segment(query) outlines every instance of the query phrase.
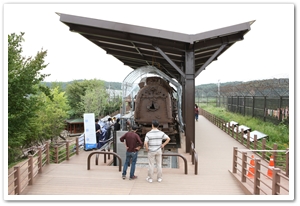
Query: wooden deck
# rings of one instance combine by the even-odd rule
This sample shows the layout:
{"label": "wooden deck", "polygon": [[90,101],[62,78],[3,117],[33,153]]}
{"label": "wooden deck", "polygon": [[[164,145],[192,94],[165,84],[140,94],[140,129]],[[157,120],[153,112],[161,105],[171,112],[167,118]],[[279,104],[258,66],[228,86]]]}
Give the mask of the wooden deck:
{"label": "wooden deck", "polygon": [[[99,165],[95,165],[94,155],[91,160],[91,169],[87,171],[87,156],[91,153],[88,151],[81,151],[79,155],[72,157],[69,161],[65,161],[60,164],[53,164],[45,166],[42,173],[35,178],[33,186],[29,186],[15,199],[64,200],[168,200],[237,200],[253,200],[253,196],[249,196],[245,194],[240,184],[229,171],[232,167],[232,163],[233,147],[236,146],[242,149],[246,147],[244,147],[206,119],[200,115],[199,120],[196,124],[196,133],[195,148],[198,154],[198,175],[194,175],[194,166],[191,162],[191,157],[189,153],[185,153],[185,145],[183,144],[179,152],[187,158],[188,162],[188,174],[184,174],[183,160],[179,159],[180,168],[176,169],[163,168],[163,181],[160,183],[155,180],[151,183],[146,182],[147,172],[147,168],[141,168],[137,167],[135,173],[138,177],[136,180],[122,179],[118,166],[105,166],[101,155]],[[184,136],[181,142],[185,143]],[[119,195],[117,197],[110,195]],[[128,168],[128,174],[130,169]]]}

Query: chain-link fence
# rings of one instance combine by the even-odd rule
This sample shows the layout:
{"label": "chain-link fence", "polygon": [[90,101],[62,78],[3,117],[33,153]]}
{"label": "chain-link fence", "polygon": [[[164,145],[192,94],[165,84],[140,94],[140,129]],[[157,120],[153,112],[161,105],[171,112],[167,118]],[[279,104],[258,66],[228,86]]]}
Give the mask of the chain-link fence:
{"label": "chain-link fence", "polygon": [[247,82],[233,82],[221,84],[212,84],[200,85],[196,87],[195,101],[199,106],[204,105],[208,105],[225,108],[229,111],[241,114],[245,116],[249,116],[256,117],[265,121],[277,124],[284,121],[288,124],[289,116],[289,79],[272,79],[268,80],[259,80]]}

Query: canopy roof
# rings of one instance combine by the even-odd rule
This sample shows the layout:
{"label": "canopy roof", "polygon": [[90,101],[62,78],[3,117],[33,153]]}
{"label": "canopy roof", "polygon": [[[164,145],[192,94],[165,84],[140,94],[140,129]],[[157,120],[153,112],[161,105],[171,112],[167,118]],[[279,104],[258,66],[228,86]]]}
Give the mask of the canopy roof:
{"label": "canopy roof", "polygon": [[149,65],[154,66],[166,74],[170,77],[180,81],[181,77],[185,78],[186,57],[186,50],[194,50],[195,74],[195,78],[213,61],[217,60],[218,57],[236,42],[242,40],[244,35],[250,30],[250,26],[254,21],[239,24],[227,27],[192,35],[139,26],[108,21],[58,13],[61,21],[69,27],[70,31],[78,33],[104,50],[109,54],[113,56],[122,62],[133,69]]}

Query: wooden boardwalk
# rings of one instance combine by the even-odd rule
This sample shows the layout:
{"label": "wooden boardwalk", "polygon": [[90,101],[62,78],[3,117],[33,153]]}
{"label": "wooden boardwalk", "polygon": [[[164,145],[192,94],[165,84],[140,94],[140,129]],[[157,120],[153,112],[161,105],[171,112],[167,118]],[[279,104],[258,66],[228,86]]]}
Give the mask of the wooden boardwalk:
{"label": "wooden boardwalk", "polygon": [[[103,156],[100,156],[99,165],[95,165],[94,155],[91,160],[91,169],[87,171],[87,156],[91,153],[88,151],[81,151],[79,155],[72,157],[69,161],[65,161],[60,164],[53,164],[45,166],[42,173],[37,176],[34,180],[34,184],[26,188],[18,198],[27,198],[28,194],[33,199],[41,197],[35,195],[43,195],[43,200],[116,200],[116,197],[110,195],[118,195],[118,200],[194,200],[216,200],[216,196],[218,196],[217,200],[242,200],[245,196],[252,200],[251,196],[246,196],[240,184],[229,171],[232,167],[232,163],[233,147],[236,146],[242,149],[246,148],[200,115],[199,120],[196,124],[195,148],[198,154],[198,175],[194,175],[194,166],[191,162],[191,157],[189,153],[185,153],[185,141],[183,136],[182,142],[184,143],[179,152],[187,158],[188,162],[188,174],[184,174],[183,160],[179,157],[179,164],[180,168],[176,169],[163,168],[163,180],[160,184],[155,180],[151,183],[146,182],[147,172],[147,168],[137,167],[135,173],[138,177],[136,180],[122,179],[118,166],[106,166],[103,162]],[[130,169],[128,168],[128,174]]]}

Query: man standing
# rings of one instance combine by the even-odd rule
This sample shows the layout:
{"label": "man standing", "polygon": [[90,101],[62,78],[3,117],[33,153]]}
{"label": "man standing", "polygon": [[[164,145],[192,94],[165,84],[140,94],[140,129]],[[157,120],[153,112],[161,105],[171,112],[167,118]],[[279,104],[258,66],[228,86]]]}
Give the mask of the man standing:
{"label": "man standing", "polygon": [[195,105],[195,110],[194,108],[195,112],[195,120],[198,121],[199,111],[199,109],[196,103]]}
{"label": "man standing", "polygon": [[111,130],[113,126],[112,118],[109,117],[105,125],[106,133],[105,140],[107,140],[111,138]]}
{"label": "man standing", "polygon": [[123,166],[122,178],[124,179],[126,178],[127,168],[129,164],[131,159],[132,159],[131,167],[130,172],[129,180],[132,180],[137,178],[138,177],[134,175],[135,171],[135,167],[137,159],[139,149],[140,149],[143,143],[142,142],[139,136],[136,132],[138,128],[136,125],[132,125],[132,130],[126,133],[121,137],[120,136],[120,141],[125,143],[126,149],[126,158],[125,162]]}
{"label": "man standing", "polygon": [[119,117],[116,121],[116,123],[114,125],[114,131],[119,131],[120,129],[120,121]]}
{"label": "man standing", "polygon": [[[158,129],[159,123],[157,120],[153,120],[152,123],[152,130],[147,133],[145,137],[144,145],[145,149],[148,153],[148,161],[149,163],[148,176],[146,180],[151,183],[152,181],[153,172],[154,168],[154,164],[156,161],[157,169],[157,181],[160,182],[162,181],[162,148],[164,148],[166,144],[168,144],[170,140],[169,136],[163,132]],[[163,143],[162,142],[163,140],[167,140]]]}
{"label": "man standing", "polygon": [[96,136],[97,149],[100,149],[100,143],[99,143],[102,131],[101,133],[101,126],[99,124],[99,119],[96,118],[95,120],[95,124]]}

